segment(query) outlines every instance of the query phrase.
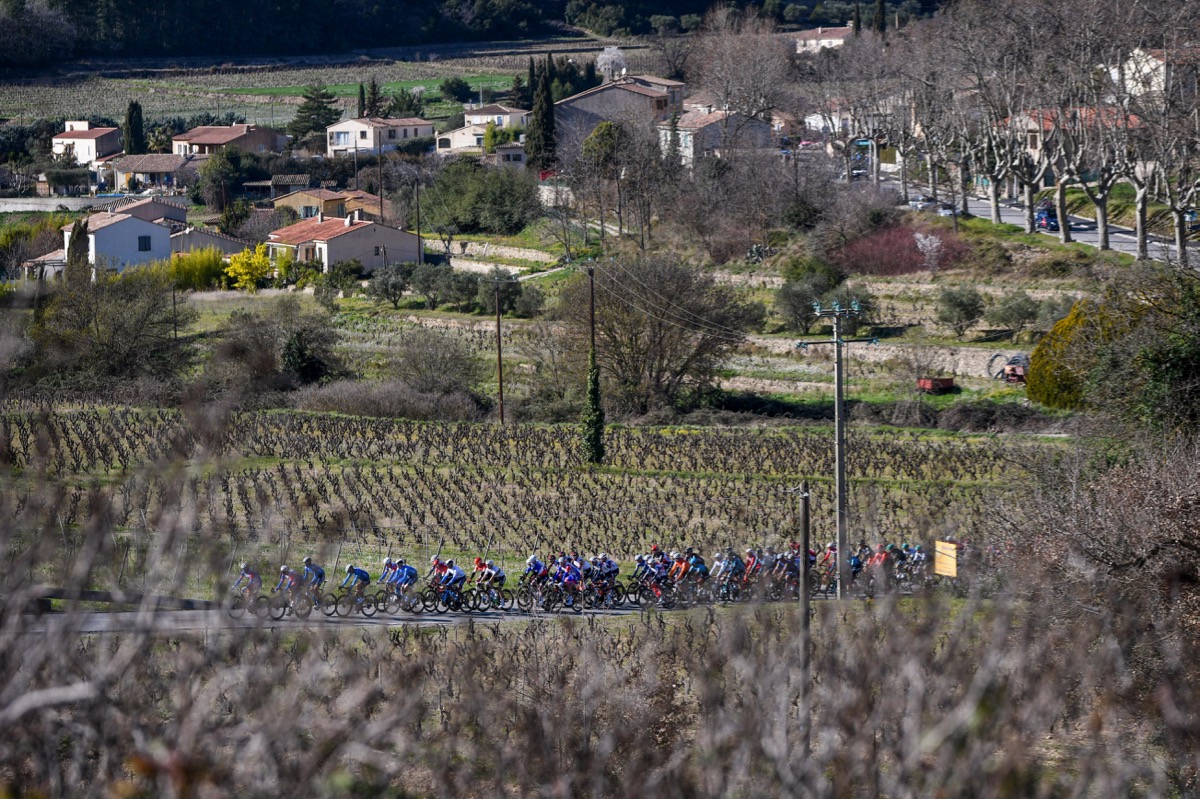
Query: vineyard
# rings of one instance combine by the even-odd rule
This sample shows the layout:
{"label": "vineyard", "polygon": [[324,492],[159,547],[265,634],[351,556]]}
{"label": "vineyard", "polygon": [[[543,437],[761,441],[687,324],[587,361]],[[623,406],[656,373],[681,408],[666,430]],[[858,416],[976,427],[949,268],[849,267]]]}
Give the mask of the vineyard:
{"label": "vineyard", "polygon": [[[357,84],[375,78],[389,94],[401,88],[423,90],[429,98],[437,97],[437,86],[448,77],[464,77],[476,91],[485,88],[500,91],[510,88],[513,76],[525,74],[529,58],[571,52],[595,55],[603,45],[589,41],[585,47],[550,42],[485,47],[445,49],[446,57],[438,50],[397,52],[396,58],[362,59],[361,63],[228,65],[193,69],[105,69],[100,77],[87,72],[52,80],[0,84],[0,118],[14,119],[107,117],[120,120],[130,100],[139,100],[148,122],[160,117],[187,116],[202,112],[239,114],[251,123],[280,126],[290,122],[305,85],[317,83],[331,87],[343,108],[352,114]],[[648,50],[634,48],[626,55],[631,69],[650,70],[654,65]]]}
{"label": "vineyard", "polygon": [[[512,566],[533,550],[564,546],[630,558],[653,543],[684,542],[700,547],[785,543],[796,535],[796,499],[784,490],[807,478],[813,483],[814,536],[831,536],[833,452],[831,430],[816,428],[730,430],[683,428],[611,429],[608,438],[609,463],[599,470],[583,467],[574,428],[425,423],[286,412],[234,413],[213,429],[185,412],[88,407],[50,411],[14,409],[0,420],[0,451],[13,474],[0,499],[23,533],[54,531],[71,548],[75,532],[101,515],[124,543],[116,549],[125,576],[140,574],[152,545],[156,518],[187,519],[182,553],[203,553],[228,566],[235,557],[285,562],[312,553],[330,563],[375,563],[387,553],[474,553],[488,550]],[[927,541],[949,535],[971,537],[989,506],[1011,490],[1024,462],[1045,450],[1042,444],[856,431],[851,440],[849,464],[854,538]],[[39,505],[45,480],[58,488],[53,519]],[[10,543],[10,564],[28,543],[20,533]]]}

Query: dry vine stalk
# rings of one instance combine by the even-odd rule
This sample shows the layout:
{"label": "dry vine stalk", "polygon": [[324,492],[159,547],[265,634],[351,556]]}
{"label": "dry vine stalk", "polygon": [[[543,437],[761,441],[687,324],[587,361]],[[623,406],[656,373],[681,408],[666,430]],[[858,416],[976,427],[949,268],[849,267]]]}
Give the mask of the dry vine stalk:
{"label": "dry vine stalk", "polygon": [[[139,590],[167,594],[183,579],[214,586],[229,574],[225,530],[204,505],[232,497],[255,519],[277,500],[269,490],[238,490],[238,449],[247,436],[260,436],[258,447],[297,447],[296,461],[320,457],[304,434],[351,453],[365,438],[329,436],[342,424],[311,417],[276,440],[266,418],[233,416],[176,433],[210,442],[207,447],[163,446],[113,480],[74,491],[60,477],[73,452],[99,448],[101,423],[61,428],[50,415],[29,422],[41,431],[28,448],[7,446],[8,460],[26,451],[20,472],[7,465],[0,539],[11,560],[0,601],[0,721],[0,785],[18,794],[199,796],[276,795],[304,790],[310,795],[565,796],[823,795],[840,796],[1023,795],[1183,795],[1195,789],[1191,673],[1196,636],[1177,615],[1155,617],[1154,637],[1170,642],[1161,655],[1150,652],[1137,603],[1103,601],[1102,580],[1086,579],[1088,612],[1068,613],[1085,598],[1064,581],[1072,543],[1064,533],[1084,518],[1114,533],[1130,522],[1176,536],[1194,520],[1195,453],[1190,471],[1173,462],[1109,478],[1109,510],[1087,490],[1088,473],[1059,468],[1079,480],[1075,505],[1048,489],[1024,518],[1010,514],[1017,531],[1040,530],[1034,520],[1058,519],[1044,542],[1064,554],[1043,572],[1036,557],[1012,568],[1014,590],[951,601],[945,597],[820,606],[813,628],[812,689],[800,685],[799,620],[795,608],[767,605],[602,620],[589,618],[442,627],[236,629],[220,612],[206,631],[173,631],[171,612],[143,604],[137,631],[103,635],[79,634],[90,609],[78,602],[43,618],[19,612],[38,583],[118,587],[127,529],[117,523],[124,501],[146,509],[145,529],[128,541]],[[750,434],[743,440],[718,433],[698,445],[726,463],[771,455],[786,461],[806,451],[804,436]],[[863,441],[865,472],[905,474],[906,464]],[[484,433],[456,425],[432,434],[421,455]],[[139,458],[159,439],[138,433],[139,415],[116,415],[123,438],[141,441]],[[622,431],[621,457],[631,458],[647,431]],[[351,495],[375,483],[360,473],[336,484]],[[1171,500],[1160,506],[1136,485],[1166,485]],[[672,448],[653,439],[641,463],[672,456]],[[1014,535],[1002,542],[1040,553],[1040,539]],[[172,414],[145,414],[150,426],[174,424]],[[300,480],[279,484],[304,503]],[[423,501],[434,501],[433,483],[420,481]],[[953,464],[954,448],[929,451]]]}

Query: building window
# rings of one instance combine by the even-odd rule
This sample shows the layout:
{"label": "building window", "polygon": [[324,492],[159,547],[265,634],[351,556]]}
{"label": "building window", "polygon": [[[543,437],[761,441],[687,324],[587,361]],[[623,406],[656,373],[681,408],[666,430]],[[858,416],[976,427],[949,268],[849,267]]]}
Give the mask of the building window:
{"label": "building window", "polygon": [[406,127],[404,130],[403,128],[403,138],[408,138],[408,131]]}
{"label": "building window", "polygon": [[367,137],[367,132],[364,130],[359,132],[359,139],[366,139]]}
{"label": "building window", "polygon": [[314,206],[302,206],[300,213],[301,218],[311,218],[317,215],[318,209]]}
{"label": "building window", "polygon": [[381,247],[379,246],[375,246],[374,249],[374,255],[378,258],[381,254]]}
{"label": "building window", "polygon": [[150,252],[152,247],[151,237],[149,236],[138,236],[138,252]]}
{"label": "building window", "polygon": [[395,129],[389,129],[388,132],[388,138],[391,139],[395,139],[396,137],[396,133]]}

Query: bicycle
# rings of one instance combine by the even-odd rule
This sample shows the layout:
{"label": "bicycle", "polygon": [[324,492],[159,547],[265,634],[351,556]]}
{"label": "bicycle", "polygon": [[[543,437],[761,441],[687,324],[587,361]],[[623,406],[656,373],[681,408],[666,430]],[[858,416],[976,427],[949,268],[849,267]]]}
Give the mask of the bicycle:
{"label": "bicycle", "polygon": [[340,617],[346,618],[356,611],[369,618],[375,615],[377,607],[373,597],[361,596],[356,596],[353,591],[348,591],[337,597],[336,606],[336,614]]}
{"label": "bicycle", "polygon": [[260,619],[266,620],[270,612],[270,600],[266,595],[260,594],[253,599],[247,599],[246,592],[241,589],[232,589],[233,596],[227,609],[232,618],[242,618],[248,610],[253,615]]}

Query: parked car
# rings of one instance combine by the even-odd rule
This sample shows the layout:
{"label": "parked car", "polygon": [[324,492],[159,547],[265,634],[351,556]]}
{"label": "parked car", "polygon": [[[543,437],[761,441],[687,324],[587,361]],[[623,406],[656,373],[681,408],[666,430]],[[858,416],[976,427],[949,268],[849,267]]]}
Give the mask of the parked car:
{"label": "parked car", "polygon": [[957,215],[957,210],[953,204],[944,202],[939,205],[937,212],[940,217],[953,217]]}
{"label": "parked car", "polygon": [[908,204],[911,209],[919,211],[931,211],[936,209],[939,205],[938,201],[931,197],[922,195],[914,199],[910,200]]}
{"label": "parked car", "polygon": [[1055,210],[1051,208],[1044,208],[1036,212],[1035,219],[1035,227],[1040,230],[1055,232],[1060,231],[1060,224]]}

